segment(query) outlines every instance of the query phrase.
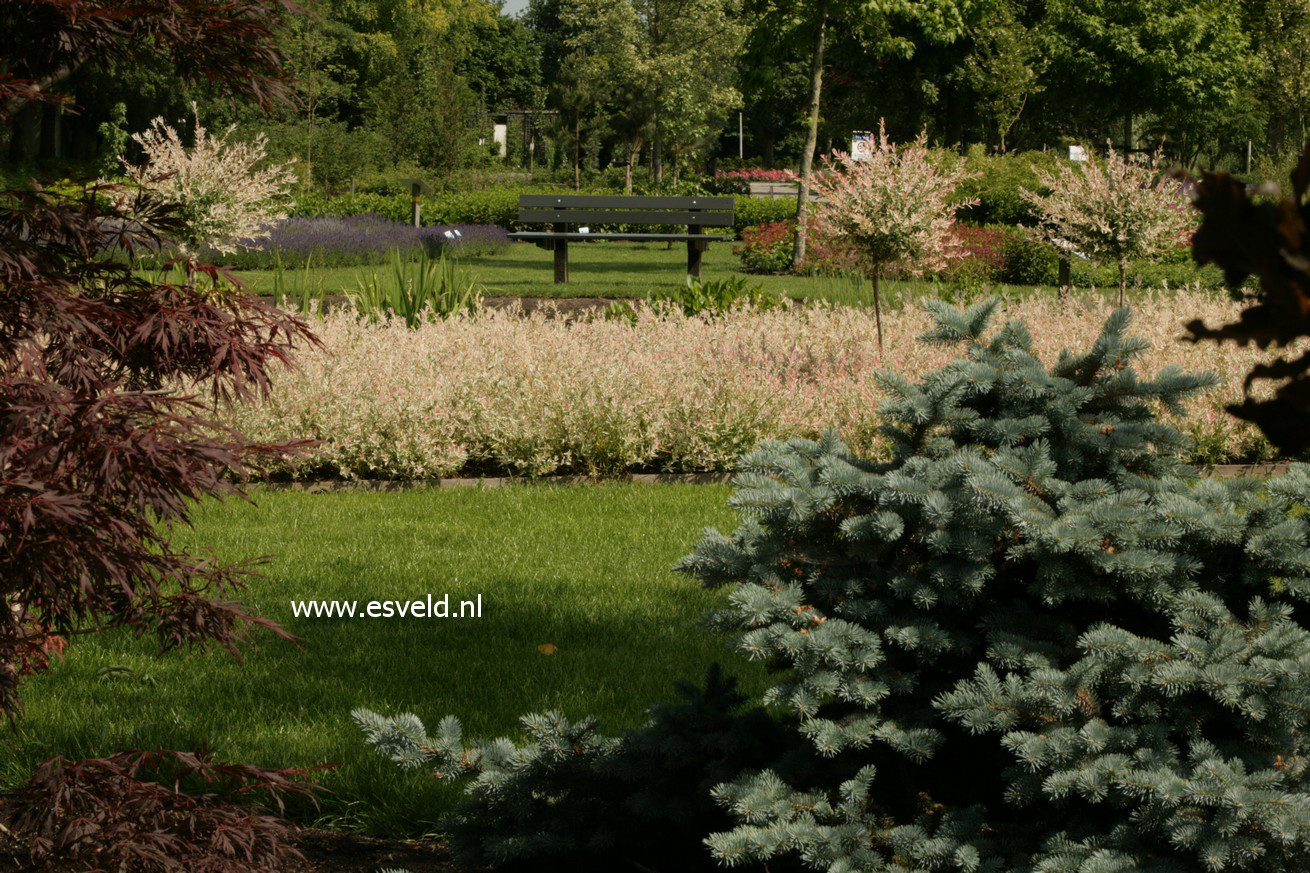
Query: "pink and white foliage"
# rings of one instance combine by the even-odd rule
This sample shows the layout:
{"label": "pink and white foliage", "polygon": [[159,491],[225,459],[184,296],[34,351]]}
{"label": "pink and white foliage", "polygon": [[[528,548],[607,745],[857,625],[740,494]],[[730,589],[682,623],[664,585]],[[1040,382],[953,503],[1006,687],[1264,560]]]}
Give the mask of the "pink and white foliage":
{"label": "pink and white foliage", "polygon": [[854,161],[846,152],[834,151],[835,161],[825,158],[828,172],[816,174],[813,184],[814,194],[821,201],[815,213],[813,227],[816,238],[848,244],[857,253],[870,276],[882,275],[893,269],[900,274],[919,275],[944,268],[949,260],[965,254],[952,230],[956,210],[973,202],[953,199],[960,183],[970,177],[961,164],[945,168],[934,163],[926,144],[926,131],[911,143],[896,145],[888,140],[884,123],[880,121],[878,138],[866,161]]}
{"label": "pink and white foliage", "polygon": [[1061,166],[1055,175],[1039,168],[1034,171],[1040,184],[1051,191],[1047,195],[1023,189],[1023,197],[1035,205],[1043,217],[1037,234],[1065,252],[1078,252],[1094,260],[1119,264],[1122,286],[1126,265],[1132,260],[1156,257],[1188,242],[1198,220],[1181,182],[1161,172],[1160,155],[1148,159],[1120,157],[1111,147],[1104,162],[1092,160],[1074,166]]}
{"label": "pink and white foliage", "polygon": [[[888,395],[877,373],[888,370],[914,380],[956,356],[955,347],[926,344],[916,339],[932,325],[928,314],[915,308],[887,313],[884,350],[876,346],[872,313],[859,308],[808,306],[798,312],[735,312],[714,321],[675,315],[657,319],[641,305],[639,319],[578,321],[493,311],[406,327],[403,321],[363,324],[347,312],[332,312],[314,326],[325,347],[301,352],[294,370],[277,370],[270,398],[223,411],[224,420],[257,441],[322,440],[314,453],[284,461],[289,473],[406,479],[453,476],[470,467],[537,475],[576,471],[606,474],[635,470],[701,471],[731,469],[741,455],[766,438],[814,437],[835,426],[853,447],[876,454],[884,450],[878,430],[878,406]],[[1169,364],[1217,373],[1221,382],[1173,422],[1198,440],[1198,457],[1214,460],[1269,452],[1257,429],[1226,414],[1222,405],[1242,398],[1242,380],[1262,354],[1253,347],[1195,345],[1180,341],[1181,324],[1193,317],[1220,324],[1237,317],[1241,305],[1211,293],[1184,291],[1159,294],[1135,307],[1132,333],[1152,343],[1138,370],[1150,376]],[[1037,357],[1052,365],[1063,348],[1088,348],[1112,308],[1100,299],[1063,301],[1039,295],[1008,304],[997,319],[1021,318],[1031,327]]]}
{"label": "pink and white foliage", "polygon": [[266,165],[267,137],[261,133],[252,142],[228,142],[235,126],[228,127],[221,135],[213,136],[195,118],[194,145],[189,149],[182,143],[177,131],[157,116],[145,132],[132,135],[147,159],[141,166],[123,161],[128,180],[156,195],[163,202],[175,204],[187,221],[188,238],[180,241],[185,251],[192,252],[205,246],[227,255],[267,235],[272,225],[286,217],[289,194],[297,178],[289,164]]}

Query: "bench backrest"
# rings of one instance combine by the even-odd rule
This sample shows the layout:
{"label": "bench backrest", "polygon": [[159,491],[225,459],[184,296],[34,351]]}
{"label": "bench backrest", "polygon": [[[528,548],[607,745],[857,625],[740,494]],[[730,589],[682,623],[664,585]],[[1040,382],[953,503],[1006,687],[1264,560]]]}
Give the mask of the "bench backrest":
{"label": "bench backrest", "polygon": [[520,195],[519,221],[526,223],[581,224],[677,225],[725,227],[734,225],[734,197],[694,196],[556,195]]}

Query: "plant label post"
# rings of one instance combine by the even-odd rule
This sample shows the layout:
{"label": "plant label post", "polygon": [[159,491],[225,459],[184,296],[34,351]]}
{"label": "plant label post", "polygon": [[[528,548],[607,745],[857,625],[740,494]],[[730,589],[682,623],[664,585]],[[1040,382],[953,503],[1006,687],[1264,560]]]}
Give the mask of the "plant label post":
{"label": "plant label post", "polygon": [[409,184],[412,201],[412,223],[415,228],[421,227],[421,196],[431,192],[431,187],[421,179],[415,178],[401,179],[400,182]]}
{"label": "plant label post", "polygon": [[853,161],[868,162],[874,147],[874,134],[869,131],[852,131],[850,158]]}

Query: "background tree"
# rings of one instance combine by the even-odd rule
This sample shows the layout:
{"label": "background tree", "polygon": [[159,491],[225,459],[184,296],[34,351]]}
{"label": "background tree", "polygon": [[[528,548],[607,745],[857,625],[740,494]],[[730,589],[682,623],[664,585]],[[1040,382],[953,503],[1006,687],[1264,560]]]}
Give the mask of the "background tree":
{"label": "background tree", "polygon": [[1001,2],[983,24],[973,32],[973,49],[963,63],[962,77],[965,84],[980,98],[982,113],[994,130],[998,149],[1003,154],[1006,150],[1006,140],[1010,131],[1018,121],[1030,96],[1041,91],[1040,76],[1045,67],[1035,35],[1018,19],[1012,2]]}
{"label": "background tree", "polygon": [[[1141,131],[1136,126],[1138,118],[1145,120],[1149,134],[1172,141],[1180,151],[1181,163],[1188,166],[1218,131],[1206,124],[1235,115],[1256,72],[1247,37],[1231,4],[1207,0],[1156,0],[1128,4],[1102,0],[1057,0],[1050,4],[1042,25],[1043,53],[1051,62],[1047,96],[1052,104],[1073,112],[1085,126],[1100,122],[1087,133],[1100,142],[1112,135],[1111,122],[1119,120],[1113,132],[1123,151],[1136,148]],[[1206,107],[1205,113],[1195,113],[1191,107]]]}
{"label": "background tree", "polygon": [[740,0],[713,0],[693,7],[676,0],[567,0],[562,9],[562,20],[574,31],[567,44],[577,56],[586,58],[588,88],[602,87],[610,96],[629,158],[641,148],[637,141],[648,131],[651,143],[653,181],[658,185],[663,180],[665,151],[670,148],[675,156],[697,151],[712,137],[716,137],[728,110],[740,103],[732,60],[739,54],[747,29],[739,18]]}
{"label": "background tree", "polygon": [[968,21],[983,10],[989,0],[929,0],[925,3],[902,0],[887,3],[867,4],[853,0],[818,0],[814,4],[780,0],[773,10],[770,23],[811,35],[813,48],[810,57],[810,85],[807,111],[807,136],[800,158],[800,172],[797,209],[797,234],[793,260],[794,268],[799,269],[805,258],[809,197],[821,110],[824,59],[830,27],[844,27],[869,44],[876,55],[908,57],[914,53],[915,40],[893,29],[898,25],[907,25],[918,35],[931,41],[952,42],[964,32]]}

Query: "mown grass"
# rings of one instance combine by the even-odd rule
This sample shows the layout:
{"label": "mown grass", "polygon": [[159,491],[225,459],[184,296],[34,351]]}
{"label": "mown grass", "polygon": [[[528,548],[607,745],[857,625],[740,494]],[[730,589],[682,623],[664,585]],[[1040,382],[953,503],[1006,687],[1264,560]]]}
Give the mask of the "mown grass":
{"label": "mown grass", "polygon": [[[677,290],[686,282],[686,249],[678,243],[671,250],[663,244],[612,243],[600,242],[570,246],[570,282],[559,286],[553,282],[553,253],[527,243],[513,243],[501,253],[469,256],[459,260],[485,287],[486,296],[642,298],[664,290]],[[799,299],[820,299],[849,304],[872,304],[870,286],[839,276],[750,275],[747,280],[773,292]],[[307,277],[303,271],[287,270],[283,278],[288,282],[309,282],[310,287],[331,294],[354,290],[365,267],[331,267],[313,269]],[[731,243],[712,243],[704,255],[702,277],[706,281],[726,279],[741,272],[741,259],[733,253]],[[899,300],[942,295],[942,288],[931,282],[886,281],[881,285],[885,305],[895,306]],[[275,280],[273,271],[251,271],[237,273],[258,293],[272,294]],[[997,285],[993,291],[1013,295],[1032,292],[1030,288]]]}
{"label": "mown grass", "polygon": [[[595,713],[612,732],[642,724],[649,704],[672,697],[672,680],[701,677],[715,659],[742,677],[749,692],[763,690],[763,672],[729,652],[725,638],[697,625],[703,613],[726,600],[668,569],[691,549],[704,526],[735,527],[726,486],[615,486],[523,486],[492,490],[319,494],[258,490],[253,504],[208,502],[197,509],[194,529],[176,531],[176,542],[229,559],[271,556],[243,600],[302,639],[299,648],[263,634],[241,664],[220,651],[155,657],[151,642],[120,633],[79,639],[62,663],[24,683],[27,713],[0,751],[0,783],[9,788],[22,781],[37,761],[59,754],[80,759],[126,748],[189,748],[208,742],[221,759],[281,767],[340,763],[320,779],[331,791],[320,813],[302,807],[293,812],[300,819],[394,836],[430,833],[458,790],[436,782],[426,770],[403,772],[365,747],[348,714],[359,705],[389,713],[413,710],[432,728],[446,713],[461,717],[471,738],[515,733],[520,714],[555,708],[574,718]],[[291,599],[412,600],[430,593],[457,601],[483,595],[481,620],[292,618]],[[126,666],[133,674],[106,680],[97,671]],[[558,649],[546,656],[537,647],[549,643]]]}

